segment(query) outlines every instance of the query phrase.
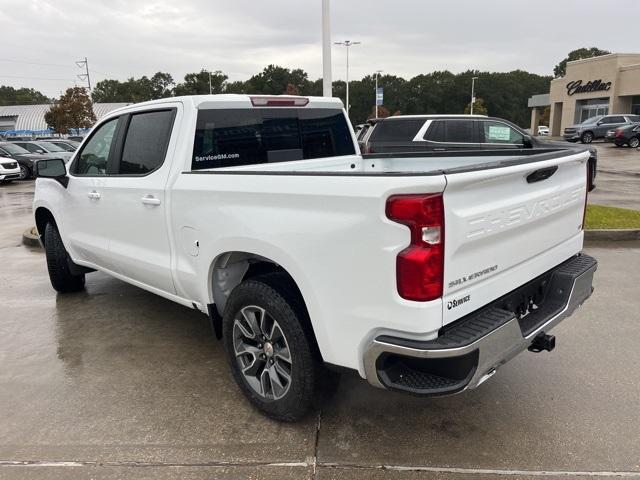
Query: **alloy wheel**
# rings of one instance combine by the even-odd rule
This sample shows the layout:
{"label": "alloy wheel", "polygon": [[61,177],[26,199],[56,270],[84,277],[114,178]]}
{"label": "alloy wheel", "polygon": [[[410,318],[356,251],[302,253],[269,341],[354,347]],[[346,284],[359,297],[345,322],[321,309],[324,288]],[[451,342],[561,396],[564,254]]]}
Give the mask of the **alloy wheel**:
{"label": "alloy wheel", "polygon": [[630,139],[628,143],[631,148],[637,148],[639,145],[640,147],[640,139],[636,138],[638,137],[634,137]]}
{"label": "alloy wheel", "polygon": [[29,178],[29,172],[28,168],[23,165],[20,165],[20,174],[19,179],[21,180],[25,180]]}
{"label": "alloy wheel", "polygon": [[592,142],[593,140],[593,134],[589,132],[586,133],[582,135],[582,142],[586,144],[588,144]]}
{"label": "alloy wheel", "polygon": [[233,343],[237,364],[248,385],[259,395],[267,400],[277,400],[285,396],[291,386],[292,376],[292,360],[287,340],[278,322],[263,308],[251,304],[241,309],[234,320],[233,329]]}

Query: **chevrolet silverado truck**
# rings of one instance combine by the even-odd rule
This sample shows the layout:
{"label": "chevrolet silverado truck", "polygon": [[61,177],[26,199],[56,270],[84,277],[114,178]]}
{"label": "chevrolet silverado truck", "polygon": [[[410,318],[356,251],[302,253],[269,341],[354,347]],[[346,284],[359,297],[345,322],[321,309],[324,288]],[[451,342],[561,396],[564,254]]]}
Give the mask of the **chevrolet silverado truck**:
{"label": "chevrolet silverado truck", "polygon": [[349,121],[339,99],[283,96],[222,95],[181,97],[136,104],[112,112],[98,122],[66,166],[62,160],[44,159],[38,162],[34,212],[53,288],[62,294],[84,289],[86,275],[97,270],[208,315],[215,335],[222,340],[234,379],[251,404],[273,418],[290,421],[302,418],[335,384],[342,369],[356,371],[373,386],[430,397],[458,393],[479,386],[519,352],[553,350],[556,338],[547,333],[591,296],[596,260],[582,253],[589,151],[555,147],[548,150],[448,151],[361,156]]}

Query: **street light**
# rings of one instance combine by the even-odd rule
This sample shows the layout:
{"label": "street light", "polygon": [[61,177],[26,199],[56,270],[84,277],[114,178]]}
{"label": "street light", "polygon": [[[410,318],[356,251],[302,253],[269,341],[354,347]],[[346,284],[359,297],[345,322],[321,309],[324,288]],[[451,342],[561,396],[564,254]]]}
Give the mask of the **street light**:
{"label": "street light", "polygon": [[349,116],[349,110],[350,106],[349,101],[349,47],[361,44],[361,42],[356,42],[348,40],[343,41],[345,42],[334,42],[335,46],[336,45],[346,46],[346,108],[347,116]]}
{"label": "street light", "polygon": [[208,71],[209,77],[209,93],[211,96],[212,92],[212,81],[211,72],[210,70]]}
{"label": "street light", "polygon": [[475,81],[476,79],[477,81],[478,77],[472,77],[472,83],[471,96],[470,115],[473,115],[474,110],[475,98]]}
{"label": "street light", "polygon": [[332,76],[331,53],[331,39],[330,16],[330,0],[322,0],[322,40],[323,62],[323,96],[328,97],[332,97]]}
{"label": "street light", "polygon": [[375,118],[378,119],[378,101],[377,97],[378,91],[378,83],[379,75],[384,71],[382,70],[378,70],[374,73],[376,73],[375,80]]}

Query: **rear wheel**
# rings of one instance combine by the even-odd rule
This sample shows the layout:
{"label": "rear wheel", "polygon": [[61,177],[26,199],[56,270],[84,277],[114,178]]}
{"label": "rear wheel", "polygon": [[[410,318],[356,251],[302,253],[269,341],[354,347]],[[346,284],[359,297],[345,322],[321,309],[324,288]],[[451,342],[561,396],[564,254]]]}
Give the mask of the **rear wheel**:
{"label": "rear wheel", "polygon": [[73,264],[69,255],[65,248],[57,228],[53,223],[47,223],[45,230],[45,250],[48,270],[51,283],[54,289],[61,293],[65,293],[81,291],[84,287],[85,283],[85,274],[72,274],[70,266]]}
{"label": "rear wheel", "polygon": [[628,141],[628,145],[632,148],[638,148],[639,145],[640,147],[640,139],[636,138],[638,137],[633,137]]}
{"label": "rear wheel", "polygon": [[590,144],[593,141],[594,137],[593,133],[591,132],[584,132],[581,138],[582,143],[586,144]]}
{"label": "rear wheel", "polygon": [[323,365],[312,336],[305,307],[295,286],[285,274],[277,272],[259,276],[243,282],[234,289],[228,301],[223,317],[223,339],[227,356],[235,381],[249,401],[258,409],[269,417],[284,421],[295,421],[305,416],[315,403],[326,397],[327,392],[338,384],[338,374],[328,371]]}

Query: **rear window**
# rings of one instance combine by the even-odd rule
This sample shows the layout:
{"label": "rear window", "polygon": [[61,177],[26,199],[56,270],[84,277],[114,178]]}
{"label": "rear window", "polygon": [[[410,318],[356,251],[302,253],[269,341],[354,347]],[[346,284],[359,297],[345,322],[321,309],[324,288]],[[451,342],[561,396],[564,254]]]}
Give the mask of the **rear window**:
{"label": "rear window", "polygon": [[227,167],[350,155],[355,154],[351,131],[341,110],[324,109],[262,108],[261,109],[201,110],[198,115],[192,160],[192,170]]}
{"label": "rear window", "polygon": [[370,142],[408,142],[413,140],[422,126],[424,125],[425,121],[424,119],[393,119],[379,122],[370,137]]}
{"label": "rear window", "polygon": [[629,121],[633,123],[640,122],[640,115],[632,115],[628,116]]}

